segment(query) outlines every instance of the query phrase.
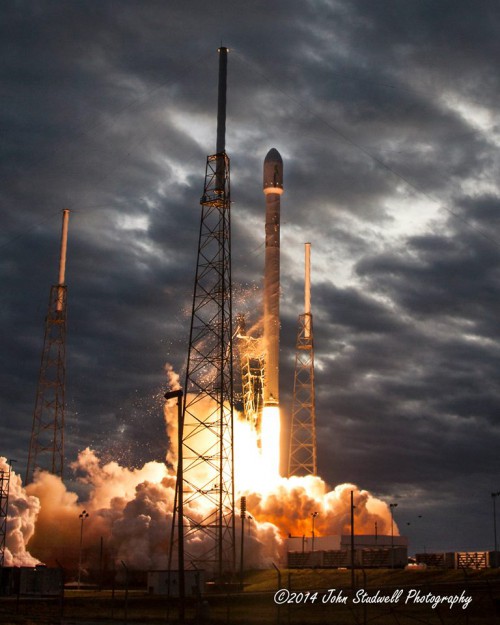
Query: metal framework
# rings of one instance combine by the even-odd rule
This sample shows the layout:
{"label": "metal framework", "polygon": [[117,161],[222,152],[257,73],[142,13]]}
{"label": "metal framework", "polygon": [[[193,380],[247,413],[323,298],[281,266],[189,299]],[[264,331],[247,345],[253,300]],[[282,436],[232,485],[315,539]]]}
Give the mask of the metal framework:
{"label": "metal framework", "polygon": [[[230,200],[229,157],[223,152],[207,157],[204,192],[201,201],[202,209],[196,275],[193,300],[183,413],[182,453],[183,461],[182,479],[184,552],[187,567],[204,568],[212,572],[220,579],[235,569],[233,427],[233,351],[230,234]],[[180,517],[178,508],[174,514]]]}
{"label": "metal framework", "polygon": [[239,326],[236,334],[238,341],[237,345],[238,349],[241,373],[242,389],[243,410],[246,420],[250,422],[258,433],[260,433],[262,416],[265,362],[265,354],[263,350],[262,339],[252,337],[246,334],[246,329],[243,316],[239,316],[238,319]]}
{"label": "metal framework", "polygon": [[315,395],[314,373],[313,319],[311,312],[299,315],[299,327],[297,337],[291,431],[288,475],[317,475]]}
{"label": "metal framework", "polygon": [[63,285],[53,285],[50,291],[48,311],[45,322],[45,332],[36,397],[25,482],[29,483],[32,479],[36,468],[44,469],[63,478],[64,452],[65,385],[66,368],[65,363],[66,337],[67,287]]}
{"label": "metal framework", "polygon": [[9,465],[9,470],[0,470],[0,568],[4,566],[6,542],[7,526],[8,505],[10,478],[11,469]]}

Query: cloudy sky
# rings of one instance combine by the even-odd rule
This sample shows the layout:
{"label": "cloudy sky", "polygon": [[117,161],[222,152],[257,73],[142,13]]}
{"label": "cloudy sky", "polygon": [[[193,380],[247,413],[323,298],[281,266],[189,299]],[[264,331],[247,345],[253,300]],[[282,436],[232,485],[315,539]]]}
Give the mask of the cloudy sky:
{"label": "cloudy sky", "polygon": [[303,242],[312,241],[319,473],[331,485],[351,481],[398,506],[395,517],[411,542],[411,551],[493,549],[492,491],[500,490],[500,333],[497,317],[500,301],[500,189],[498,185],[500,129],[496,112],[500,94],[500,12],[496,1],[434,0],[288,0],[243,2],[79,1],[9,1],[2,6],[0,49],[2,142],[0,164],[2,315],[0,454],[15,459],[22,474],[26,463],[49,289],[56,282],[62,208],[71,208],[68,253],[68,352],[66,454],[69,463],[86,445],[129,466],[164,457],[166,444],[162,414],[166,362],[182,374],[185,365],[206,154],[215,152],[218,44],[229,46],[227,148],[231,159],[234,307],[256,322],[261,301],[264,235],[263,158],[272,146],[284,157],[285,193],[282,197],[282,322],[281,378],[284,412],[289,415],[297,318],[303,307]]}

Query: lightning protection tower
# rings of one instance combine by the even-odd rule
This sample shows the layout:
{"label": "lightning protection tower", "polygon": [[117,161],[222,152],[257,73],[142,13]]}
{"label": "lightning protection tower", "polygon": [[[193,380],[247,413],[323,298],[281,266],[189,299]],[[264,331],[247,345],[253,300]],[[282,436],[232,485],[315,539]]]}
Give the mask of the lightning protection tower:
{"label": "lightning protection tower", "polygon": [[193,298],[183,411],[182,440],[182,481],[178,486],[183,504],[183,513],[179,514],[178,503],[174,513],[174,523],[183,524],[178,530],[178,537],[184,536],[184,554],[186,565],[209,570],[219,580],[227,573],[233,573],[235,567],[233,429],[233,351],[230,222],[230,162],[225,149],[227,49],[222,46],[219,50],[219,74],[216,154],[207,157],[204,189],[201,201],[201,216],[196,273]]}
{"label": "lightning protection tower", "polygon": [[64,452],[65,383],[66,316],[67,308],[67,288],[65,282],[66,255],[69,209],[63,211],[58,284],[51,287],[50,292],[48,311],[45,321],[45,332],[33,419],[25,483],[31,482],[36,468],[44,469],[63,478]]}
{"label": "lightning protection tower", "polygon": [[288,475],[317,475],[315,395],[314,372],[313,317],[311,313],[310,296],[310,243],[305,243],[305,312],[299,316],[296,350],[293,401]]}
{"label": "lightning protection tower", "polygon": [[3,469],[0,470],[0,568],[4,567],[6,542],[7,526],[8,504],[10,480],[11,469],[10,464],[7,470]]}

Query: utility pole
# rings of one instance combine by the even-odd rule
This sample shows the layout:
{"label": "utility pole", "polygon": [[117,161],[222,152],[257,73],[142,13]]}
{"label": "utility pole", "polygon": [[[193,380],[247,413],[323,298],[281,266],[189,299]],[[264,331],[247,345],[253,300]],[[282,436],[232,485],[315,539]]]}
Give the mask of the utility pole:
{"label": "utility pole", "polygon": [[351,501],[350,508],[351,534],[351,586],[353,594],[355,590],[355,544],[354,535],[355,537],[354,528],[354,508],[355,510],[354,501],[354,491],[350,490],[350,497]]}
{"label": "utility pole", "polygon": [[79,555],[78,578],[78,582],[77,587],[79,591],[80,589],[81,578],[82,562],[83,538],[83,533],[84,521],[89,517],[89,513],[84,509],[79,515],[80,522],[80,534]]}
{"label": "utility pole", "polygon": [[391,518],[391,569],[395,568],[394,567],[394,511],[393,513],[394,508],[398,506],[398,504],[396,503],[389,503]]}
{"label": "utility pole", "polygon": [[494,537],[494,568],[498,567],[498,558],[497,553],[498,549],[497,540],[497,535],[496,512],[496,497],[500,496],[500,491],[492,493],[491,494],[493,505],[493,515]]}
{"label": "utility pole", "polygon": [[170,585],[171,559],[173,548],[173,543],[175,522],[177,518],[178,570],[179,602],[179,621],[182,625],[185,621],[185,570],[184,547],[184,528],[183,463],[182,447],[183,435],[183,417],[182,404],[183,392],[181,388],[173,391],[167,392],[164,396],[167,400],[177,398],[178,416],[178,451],[176,484],[174,509],[176,513],[172,518],[172,527],[169,554],[169,562],[168,566],[169,578],[169,587]]}
{"label": "utility pole", "polygon": [[242,495],[240,502],[241,529],[241,537],[240,560],[240,578],[241,588],[243,591],[243,587],[244,557],[244,525],[246,517],[246,497]]}

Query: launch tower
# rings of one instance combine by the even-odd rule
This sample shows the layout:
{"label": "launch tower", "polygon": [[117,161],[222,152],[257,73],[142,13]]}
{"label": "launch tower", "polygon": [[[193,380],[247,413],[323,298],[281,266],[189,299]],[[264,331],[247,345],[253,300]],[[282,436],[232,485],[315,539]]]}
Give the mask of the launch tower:
{"label": "launch tower", "polygon": [[[183,512],[176,507],[174,517],[182,527],[179,536],[184,535],[185,546],[184,551],[186,565],[209,570],[220,579],[228,571],[233,572],[235,566],[233,428],[233,355],[230,215],[230,163],[225,146],[227,48],[222,46],[219,50],[219,74],[216,154],[207,157],[204,189],[201,201],[201,216],[197,262],[192,308],[188,356],[184,393],[182,437],[182,481],[177,499],[183,498]],[[203,511],[205,515],[201,519],[190,511]]]}
{"label": "launch tower", "polygon": [[305,312],[299,316],[296,350],[293,401],[288,475],[317,475],[315,395],[314,372],[313,317],[311,313],[310,292],[310,243],[305,243]]}
{"label": "launch tower", "polygon": [[58,284],[51,286],[48,311],[45,321],[45,332],[33,419],[25,483],[30,483],[36,468],[44,469],[63,478],[64,456],[65,381],[65,372],[67,288],[65,282],[66,257],[69,210],[65,209],[63,212]]}

